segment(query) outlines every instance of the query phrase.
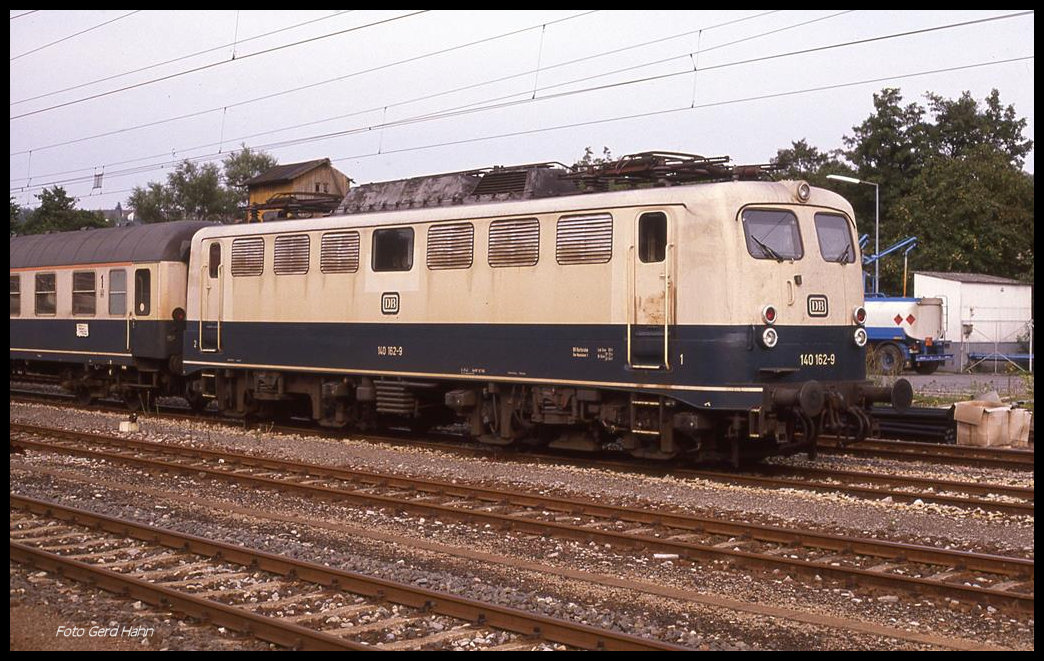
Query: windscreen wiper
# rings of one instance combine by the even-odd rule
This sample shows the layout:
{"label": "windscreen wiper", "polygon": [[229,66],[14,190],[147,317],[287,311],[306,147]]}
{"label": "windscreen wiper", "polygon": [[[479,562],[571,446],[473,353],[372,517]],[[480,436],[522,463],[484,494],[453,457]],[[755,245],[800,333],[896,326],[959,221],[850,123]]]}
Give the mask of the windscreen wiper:
{"label": "windscreen wiper", "polygon": [[750,237],[766,254],[780,262],[784,261],[783,257],[773,249],[752,234],[751,233]]}

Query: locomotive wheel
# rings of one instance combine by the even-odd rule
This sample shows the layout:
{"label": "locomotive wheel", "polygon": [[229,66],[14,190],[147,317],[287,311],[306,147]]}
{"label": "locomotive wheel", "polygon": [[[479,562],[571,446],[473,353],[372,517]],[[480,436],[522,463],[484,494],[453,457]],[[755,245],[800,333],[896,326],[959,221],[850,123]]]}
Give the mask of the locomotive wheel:
{"label": "locomotive wheel", "polygon": [[151,398],[149,391],[128,390],[123,393],[123,400],[128,410],[134,412],[147,410],[150,405]]}
{"label": "locomotive wheel", "polygon": [[83,406],[88,406],[93,403],[95,399],[87,387],[81,387],[76,390],[75,395],[78,403]]}
{"label": "locomotive wheel", "polygon": [[904,361],[902,352],[898,347],[893,344],[885,344],[878,347],[874,352],[880,373],[887,375],[896,375],[902,372]]}

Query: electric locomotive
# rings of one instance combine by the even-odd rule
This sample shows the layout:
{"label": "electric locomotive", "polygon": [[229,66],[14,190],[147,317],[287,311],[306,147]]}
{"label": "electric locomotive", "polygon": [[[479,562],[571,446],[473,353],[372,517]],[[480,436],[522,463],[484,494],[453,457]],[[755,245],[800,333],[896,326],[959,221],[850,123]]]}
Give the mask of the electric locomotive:
{"label": "electric locomotive", "polygon": [[865,380],[865,321],[859,251],[853,209],[840,195],[802,183],[759,181],[755,170],[729,167],[726,160],[667,153],[639,154],[601,168],[578,171],[550,164],[465,172],[360,186],[348,193],[336,216],[201,228],[193,236],[188,268],[183,358],[189,398],[212,402],[229,415],[306,415],[332,428],[406,424],[415,429],[457,423],[486,444],[535,443],[580,450],[623,450],[642,457],[725,459],[814,451],[817,434],[826,429],[860,439],[871,430],[870,405],[880,400],[906,407],[913,394],[906,380],[887,390]]}

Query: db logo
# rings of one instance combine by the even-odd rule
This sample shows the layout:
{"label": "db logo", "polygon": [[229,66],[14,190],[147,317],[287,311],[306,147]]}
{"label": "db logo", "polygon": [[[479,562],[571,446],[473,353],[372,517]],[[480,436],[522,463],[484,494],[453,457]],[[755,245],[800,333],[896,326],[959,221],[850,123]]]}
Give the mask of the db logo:
{"label": "db logo", "polygon": [[828,314],[828,301],[826,296],[820,295],[809,295],[807,299],[807,312],[810,317],[826,317]]}
{"label": "db logo", "polygon": [[381,300],[381,310],[384,315],[394,315],[399,313],[399,295],[396,291],[390,293],[383,293]]}

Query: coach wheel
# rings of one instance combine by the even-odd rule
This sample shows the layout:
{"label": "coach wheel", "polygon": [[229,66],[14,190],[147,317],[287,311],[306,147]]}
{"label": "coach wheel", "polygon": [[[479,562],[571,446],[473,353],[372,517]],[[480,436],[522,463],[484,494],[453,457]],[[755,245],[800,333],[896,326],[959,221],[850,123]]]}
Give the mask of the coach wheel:
{"label": "coach wheel", "polygon": [[904,361],[903,354],[899,348],[893,344],[885,344],[878,347],[875,351],[875,355],[880,373],[887,375],[896,375],[902,372]]}
{"label": "coach wheel", "polygon": [[201,394],[195,391],[191,391],[184,396],[191,411],[198,413],[204,410],[210,401]]}

